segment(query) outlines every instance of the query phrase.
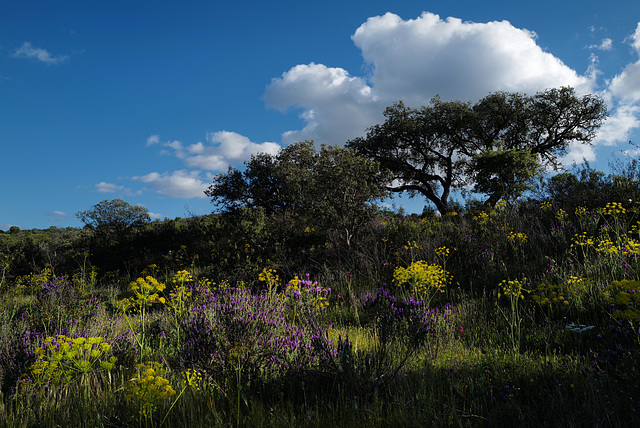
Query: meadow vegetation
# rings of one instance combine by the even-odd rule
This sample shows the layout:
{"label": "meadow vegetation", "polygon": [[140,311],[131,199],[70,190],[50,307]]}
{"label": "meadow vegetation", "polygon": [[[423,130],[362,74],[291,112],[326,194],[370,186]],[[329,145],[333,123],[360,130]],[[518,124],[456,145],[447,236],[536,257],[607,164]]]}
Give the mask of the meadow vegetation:
{"label": "meadow vegetation", "polygon": [[[228,213],[142,224],[111,234],[95,234],[93,228],[38,231],[13,230],[0,234],[1,277],[0,288],[0,426],[537,426],[638,426],[640,422],[640,378],[637,365],[640,357],[640,206],[637,182],[627,179],[625,188],[585,167],[546,183],[538,197],[484,208],[472,203],[439,217],[426,213],[421,217],[377,209],[347,244],[340,235],[303,214],[268,213],[258,207],[242,208]],[[590,191],[599,198],[585,199]]]}

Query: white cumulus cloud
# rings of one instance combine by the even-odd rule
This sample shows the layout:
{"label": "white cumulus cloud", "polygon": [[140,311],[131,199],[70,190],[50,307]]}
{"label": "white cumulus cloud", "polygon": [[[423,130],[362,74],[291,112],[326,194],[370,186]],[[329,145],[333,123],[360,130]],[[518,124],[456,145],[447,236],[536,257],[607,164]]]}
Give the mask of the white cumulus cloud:
{"label": "white cumulus cloud", "polygon": [[640,56],[640,21],[637,25],[635,32],[630,36],[629,37],[631,44],[638,53]]}
{"label": "white cumulus cloud", "polygon": [[283,111],[293,108],[301,110],[300,117],[305,124],[302,129],[285,132],[282,139],[286,142],[310,138],[330,144],[342,144],[350,139],[363,134],[366,128],[381,121],[383,108],[400,99],[413,106],[426,105],[433,96],[438,94],[445,100],[475,101],[492,92],[503,90],[532,93],[552,87],[571,85],[581,94],[594,92],[595,83],[594,75],[580,75],[556,57],[542,49],[536,42],[536,34],[525,29],[516,28],[507,21],[497,21],[485,23],[464,22],[457,18],[442,19],[436,14],[425,12],[416,19],[405,20],[392,13],[370,18],[358,28],[352,36],[353,42],[360,50],[370,73],[366,76],[352,76],[345,69],[318,64],[298,65],[271,81],[264,94],[266,106]]}
{"label": "white cumulus cloud", "polygon": [[531,93],[553,87],[569,85],[584,93],[591,92],[594,84],[589,78],[579,75],[560,60],[540,47],[536,42],[537,37],[534,32],[514,27],[507,21],[496,21],[485,23],[464,22],[457,18],[450,17],[443,20],[436,14],[425,12],[417,19],[405,20],[391,13],[370,18],[358,28],[352,38],[357,47],[361,49],[364,60],[373,66],[374,70],[371,80],[377,92],[386,97],[401,98],[424,104],[425,98],[429,98],[438,93],[445,99],[476,100],[494,91],[503,90]]}
{"label": "white cumulus cloud", "polygon": [[330,144],[343,143],[348,139],[361,135],[365,129],[373,124],[372,119],[381,118],[381,106],[364,78],[351,76],[347,71],[341,68],[333,68],[320,64],[311,63],[307,65],[298,65],[274,79],[266,89],[264,96],[267,107],[285,111],[290,107],[303,108],[300,118],[306,123],[304,129],[285,132],[282,138],[287,143],[309,139]]}
{"label": "white cumulus cloud", "polygon": [[[609,88],[613,94],[628,102],[636,102],[640,101],[640,59],[637,62],[627,65],[620,74],[616,75],[611,81]],[[640,57],[640,21],[634,33],[627,38],[636,52]]]}
{"label": "white cumulus cloud", "polygon": [[21,46],[14,51],[12,55],[15,58],[20,58],[33,59],[46,64],[50,65],[59,64],[67,61],[69,57],[67,55],[61,56],[54,56],[46,50],[41,48],[36,48],[32,46],[30,42],[24,42]]}

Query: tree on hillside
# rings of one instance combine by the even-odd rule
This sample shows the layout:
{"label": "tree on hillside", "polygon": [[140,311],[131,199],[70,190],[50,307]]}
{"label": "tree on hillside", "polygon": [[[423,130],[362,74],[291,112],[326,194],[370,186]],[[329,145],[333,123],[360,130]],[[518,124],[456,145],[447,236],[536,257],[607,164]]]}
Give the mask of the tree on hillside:
{"label": "tree on hillside", "polygon": [[76,217],[86,225],[92,226],[97,231],[102,234],[107,234],[113,232],[120,237],[127,229],[145,224],[150,221],[150,215],[146,208],[139,206],[134,206],[120,199],[105,200],[93,206],[92,209],[76,213]]}
{"label": "tree on hillside", "polygon": [[358,156],[353,150],[332,146],[323,146],[317,152],[312,141],[290,144],[276,155],[262,153],[251,157],[243,172],[230,167],[226,173],[216,175],[206,193],[218,209],[229,212],[245,207],[264,209],[267,214],[275,214],[288,218],[304,218],[309,229],[316,227],[339,233],[350,248],[352,237],[370,218],[374,210],[370,202],[380,199],[388,195],[387,186],[390,182],[390,174],[381,170],[377,162]]}
{"label": "tree on hillside", "polygon": [[568,145],[572,142],[589,143],[607,115],[605,103],[600,97],[589,95],[578,97],[572,88],[564,87],[540,92],[530,96],[517,93],[499,92],[491,94],[474,104],[457,101],[444,102],[438,97],[433,98],[429,105],[418,108],[407,107],[400,101],[385,109],[386,121],[368,129],[366,136],[349,141],[346,145],[391,171],[397,183],[389,189],[396,192],[420,193],[435,205],[441,213],[447,212],[451,190],[473,185],[474,191],[487,194],[486,204],[495,204],[500,198],[515,198],[530,187],[532,179],[545,167],[558,168],[558,157],[566,153]]}

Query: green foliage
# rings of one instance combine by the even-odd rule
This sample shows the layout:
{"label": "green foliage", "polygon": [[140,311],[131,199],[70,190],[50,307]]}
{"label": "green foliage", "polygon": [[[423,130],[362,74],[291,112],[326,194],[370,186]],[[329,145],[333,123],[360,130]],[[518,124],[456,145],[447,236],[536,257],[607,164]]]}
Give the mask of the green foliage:
{"label": "green foliage", "polygon": [[510,201],[517,199],[525,192],[532,189],[534,177],[540,174],[540,167],[537,155],[531,153],[530,149],[504,149],[503,144],[498,143],[496,148],[488,148],[475,155],[471,162],[471,168],[475,174],[474,180],[475,184],[474,192],[491,195],[486,204],[494,207],[500,197]]}

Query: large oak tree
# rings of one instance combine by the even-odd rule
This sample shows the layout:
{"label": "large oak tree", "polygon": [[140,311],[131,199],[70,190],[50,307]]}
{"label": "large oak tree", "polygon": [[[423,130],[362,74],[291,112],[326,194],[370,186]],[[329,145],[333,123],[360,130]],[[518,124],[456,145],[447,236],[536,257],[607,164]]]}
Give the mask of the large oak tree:
{"label": "large oak tree", "polygon": [[347,147],[355,149],[359,154],[376,161],[393,173],[395,180],[389,190],[422,195],[432,202],[441,213],[447,212],[451,190],[473,186],[474,191],[488,195],[486,203],[493,204],[502,198],[515,198],[528,188],[532,179],[544,166],[557,168],[559,157],[566,153],[570,142],[589,143],[607,115],[605,103],[601,98],[591,95],[577,96],[571,87],[549,89],[532,95],[503,92],[492,93],[475,104],[458,101],[443,101],[438,97],[433,98],[429,105],[418,108],[407,107],[400,101],[384,110],[386,121],[368,129],[366,136],[349,141]]}

